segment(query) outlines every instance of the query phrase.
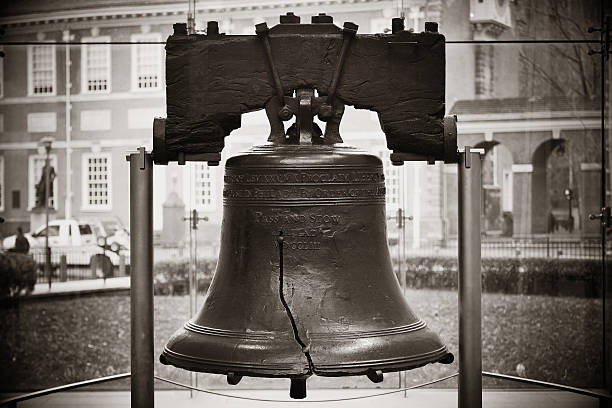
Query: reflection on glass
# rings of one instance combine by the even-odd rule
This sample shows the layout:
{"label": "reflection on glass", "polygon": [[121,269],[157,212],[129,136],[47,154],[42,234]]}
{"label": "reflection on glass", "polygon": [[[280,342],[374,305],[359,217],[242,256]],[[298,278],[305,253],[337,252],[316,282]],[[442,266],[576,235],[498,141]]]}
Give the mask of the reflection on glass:
{"label": "reflection on glass", "polygon": [[[473,56],[480,68],[476,73],[486,72],[483,81],[474,83],[472,96],[453,101],[450,111],[459,117],[459,144],[484,148],[482,199],[483,312],[483,370],[585,387],[601,386],[602,365],[601,286],[601,243],[598,223],[590,220],[588,214],[599,213],[601,164],[599,71],[597,61],[587,59],[588,47],[581,45],[526,45],[486,45],[494,59],[483,58],[481,45],[474,45]],[[456,231],[450,228],[449,235],[454,252]],[[447,169],[447,181],[454,184],[455,172]],[[456,197],[454,191],[447,198],[448,208],[452,207]],[[452,253],[433,244],[432,252]],[[451,226],[456,216],[451,210],[449,214]]]}
{"label": "reflection on glass", "polygon": [[[129,18],[102,7],[87,11],[93,18],[84,22],[82,9],[67,10],[42,2],[15,3],[0,12],[5,31],[0,41],[26,41],[28,45],[3,45],[0,66],[0,215],[7,220],[0,227],[3,250],[13,248],[18,226],[33,240],[19,273],[35,278],[2,289],[0,317],[0,344],[0,392],[26,391],[129,371],[129,231],[128,180],[125,153],[151,140],[152,117],[165,115],[165,53],[162,45],[145,43],[163,41],[172,33],[172,23],[184,21],[184,15],[168,13],[175,3],[153,12],[148,1],[134,6]],[[598,224],[587,217],[600,211],[600,68],[585,44],[448,44],[447,49],[447,112],[459,118],[459,144],[483,148],[482,230],[483,278],[483,366],[485,370],[585,387],[602,386],[601,243]],[[385,164],[389,245],[397,273],[407,273],[406,295],[412,308],[457,354],[457,177],[454,165],[410,163],[392,168],[376,113],[347,107],[341,130],[344,140],[381,156]],[[157,356],[168,338],[189,316],[188,279],[190,244],[196,245],[199,306],[212,278],[219,247],[222,208],[223,170],[195,164],[155,167],[155,352]],[[406,15],[406,27],[421,31],[425,21],[437,21],[448,40],[581,40],[598,38],[585,30],[599,23],[598,1],[462,1],[431,2],[426,6],[411,2],[360,2],[336,7],[335,24],[354,20],[362,33],[389,32],[392,16]],[[52,275],[44,274],[45,249],[31,233],[44,226],[44,215],[36,210],[36,187],[41,181],[44,156],[36,144],[44,136],[54,137],[50,158],[57,177],[53,180],[51,219],[76,221],[72,228],[49,227],[51,238],[62,237],[61,245],[52,244]],[[312,9],[297,3],[294,8],[248,6],[244,11],[229,11],[231,6],[208,10],[205,19],[219,20],[222,33],[254,35],[254,24],[263,21],[274,26],[280,15],[292,10],[308,23]],[[243,127],[228,137],[223,159],[266,139],[269,129],[263,111],[243,115]],[[410,386],[457,371],[456,365],[431,365],[409,372],[400,384]],[[308,387],[372,387],[366,378],[312,378]],[[15,291],[46,293],[49,280],[52,288],[77,288],[71,296],[15,297]],[[156,374],[188,384],[189,373],[156,363]],[[245,378],[240,387],[286,388],[285,382]],[[91,282],[92,287],[117,285],[116,291],[82,294],[77,281]],[[200,375],[199,386],[227,387],[223,376]],[[200,222],[195,232],[184,219],[194,209],[209,220]],[[2,252],[0,259],[2,277],[17,269]],[[21,20],[33,14],[43,15],[46,22],[27,25]],[[382,387],[398,387],[398,374],[388,374]],[[198,14],[196,29],[206,27],[202,14]],[[73,45],[53,45],[62,40],[74,41]],[[95,44],[122,41],[142,44]],[[398,209],[406,217],[398,223]]]}

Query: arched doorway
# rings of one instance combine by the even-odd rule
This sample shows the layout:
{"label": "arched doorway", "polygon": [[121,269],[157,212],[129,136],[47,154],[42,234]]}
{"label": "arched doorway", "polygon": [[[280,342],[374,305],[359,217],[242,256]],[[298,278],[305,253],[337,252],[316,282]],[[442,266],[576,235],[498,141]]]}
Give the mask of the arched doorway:
{"label": "arched doorway", "polygon": [[482,230],[486,235],[495,236],[512,236],[513,232],[513,224],[512,209],[513,193],[512,166],[513,160],[512,155],[508,148],[496,141],[488,141],[478,144],[476,147],[485,149],[485,153],[482,166],[482,192],[483,218],[481,222]]}
{"label": "arched doorway", "polygon": [[577,181],[574,176],[572,152],[570,142],[564,139],[553,139],[542,143],[534,152],[532,161],[533,165],[532,192],[532,234],[574,234],[579,228],[579,194]]}

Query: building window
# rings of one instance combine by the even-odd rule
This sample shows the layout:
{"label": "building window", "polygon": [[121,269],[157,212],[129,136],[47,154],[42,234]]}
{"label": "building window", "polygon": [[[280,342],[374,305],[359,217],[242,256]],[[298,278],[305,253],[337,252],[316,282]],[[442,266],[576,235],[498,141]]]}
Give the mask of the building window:
{"label": "building window", "polygon": [[[132,88],[135,90],[156,90],[161,88],[162,70],[162,47],[158,44],[137,44],[132,46]],[[160,34],[154,33],[136,34],[132,36],[132,42],[160,42],[161,38]]]}
{"label": "building window", "polygon": [[20,190],[13,190],[12,193],[12,207],[13,209],[17,209],[21,208],[21,201]]}
{"label": "building window", "polygon": [[205,163],[196,162],[195,166],[195,202],[194,208],[203,211],[209,211],[214,209],[215,205],[214,189],[215,185],[215,171]]}
{"label": "building window", "polygon": [[31,45],[28,49],[28,91],[29,95],[55,95],[56,91],[56,51],[54,45]]}
{"label": "building window", "polygon": [[82,178],[83,182],[82,191],[82,208],[85,210],[110,210],[112,206],[111,159],[110,154],[84,154],[82,160]]}
{"label": "building window", "polygon": [[406,30],[411,28],[416,32],[420,32],[424,31],[425,15],[425,8],[423,7],[415,6],[410,8],[408,15],[408,18],[406,24]]}
{"label": "building window", "polygon": [[386,196],[385,194],[387,210],[388,212],[395,211],[400,207],[400,186],[399,173],[402,167],[394,166],[388,164],[388,160],[385,160],[384,156],[389,153],[384,152],[380,152],[379,156],[383,159],[383,164],[385,180]]}
{"label": "building window", "polygon": [[385,175],[386,193],[386,204],[389,209],[395,209],[399,208],[400,204],[400,196],[399,175],[399,171],[398,167],[392,166],[386,166],[384,171]]}
{"label": "building window", "polygon": [[482,184],[488,186],[492,186],[499,187],[499,174],[498,176],[499,168],[499,145],[495,145],[487,150],[482,162]]}
{"label": "building window", "polygon": [[[37,187],[44,197],[44,177],[45,155],[32,155],[29,157],[28,170],[28,206],[29,210],[36,207]],[[53,154],[49,155],[49,160],[51,167],[50,175],[51,183],[50,187],[49,206],[52,208],[57,209],[58,196],[57,179],[56,175],[57,171],[57,156]]]}
{"label": "building window", "polygon": [[4,211],[5,209],[5,190],[4,169],[4,157],[0,156],[0,211]]}
{"label": "building window", "polygon": [[370,21],[370,29],[369,33],[374,34],[383,33],[387,33],[391,31],[391,20],[388,18],[375,18]]}
{"label": "building window", "polygon": [[[110,92],[111,73],[111,48],[110,44],[83,44],[81,53],[82,57],[82,93],[106,93]],[[82,39],[83,42],[110,42],[110,36],[102,36],[98,37],[87,37]]]}

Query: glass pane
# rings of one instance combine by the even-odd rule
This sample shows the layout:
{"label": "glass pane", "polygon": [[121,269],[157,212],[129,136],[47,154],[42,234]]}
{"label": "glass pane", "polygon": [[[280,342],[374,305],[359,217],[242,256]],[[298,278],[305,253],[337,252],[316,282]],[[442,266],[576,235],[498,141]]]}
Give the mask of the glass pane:
{"label": "glass pane", "polygon": [[[126,25],[123,18],[96,17],[95,21],[48,22],[44,32],[18,21],[8,24],[3,41],[32,41],[32,46],[3,45],[0,67],[0,214],[7,222],[0,224],[3,250],[14,247],[17,226],[27,233],[44,225],[43,137],[53,137],[49,159],[55,175],[49,196],[49,217],[68,224],[66,238],[59,227],[53,227],[50,263],[47,267],[44,237],[31,237],[30,259],[21,261],[29,279],[1,294],[6,297],[21,289],[22,297],[0,305],[0,368],[0,392],[23,392],[130,371],[129,275],[129,179],[125,153],[151,141],[153,117],[165,115],[165,51],[159,44],[56,45],[68,27],[71,41],[163,41],[172,33],[172,23],[184,21],[184,15],[150,14],[151,2],[143,2],[139,24]],[[588,214],[599,212],[599,180],[601,167],[598,57],[588,57],[586,44],[501,45],[481,44],[447,44],[447,112],[459,117],[459,144],[483,148],[483,369],[588,388],[602,386],[601,242],[597,222],[588,221]],[[382,158],[385,166],[387,235],[394,270],[412,309],[457,354],[457,181],[455,165],[407,163],[401,168],[390,166],[385,142],[376,114],[347,107],[341,129],[344,140]],[[155,238],[155,356],[159,355],[170,336],[200,309],[215,270],[223,212],[223,167],[227,158],[266,140],[269,130],[263,111],[243,115],[241,128],[228,137],[220,168],[199,164],[155,166],[154,220]],[[579,40],[599,38],[597,33],[587,34],[586,27],[599,25],[598,1],[465,1],[419,4],[360,2],[333,6],[336,25],[350,20],[360,25],[360,33],[389,32],[392,18],[404,12],[406,28],[422,31],[426,21],[437,21],[449,41],[536,40]],[[457,372],[457,362],[449,365],[434,364],[405,373],[386,373],[384,382],[374,385],[366,377],[310,378],[308,388],[394,388],[414,385]],[[222,33],[254,35],[254,24],[265,20],[273,26],[287,10],[279,8],[230,10],[225,6],[197,13],[197,29],[204,29],[207,19],[219,21]],[[249,389],[288,389],[288,379],[245,378],[238,388],[227,385],[224,375],[198,374],[197,385],[204,388]],[[0,12],[3,21],[33,10],[52,19],[63,5],[14,2]],[[187,287],[191,244],[197,261],[198,294],[196,304],[190,304]],[[156,375],[189,384],[191,374],[155,361]],[[292,10],[308,23],[313,6],[299,3]],[[201,219],[196,232],[188,230],[193,208]],[[0,270],[7,270],[6,252],[0,253]],[[129,380],[112,386],[129,390]],[[436,386],[456,388],[454,380]],[[486,386],[507,385],[487,380]],[[171,387],[158,381],[158,390]]]}
{"label": "glass pane", "polygon": [[[601,150],[600,73],[598,59],[587,55],[588,46],[550,44],[526,45],[460,45],[461,52],[449,44],[449,56],[467,52],[477,67],[475,72],[463,67],[452,68],[451,74],[473,79],[459,92],[451,81],[447,83],[449,113],[458,115],[459,144],[484,148],[482,197],[483,315],[483,370],[583,387],[598,387],[602,385],[602,339],[601,242],[598,222],[589,220],[589,214],[599,213],[600,199]],[[450,212],[448,235],[452,248],[456,251],[455,213]],[[448,184],[456,183],[455,170],[447,166],[445,170]],[[447,198],[449,208],[455,205],[454,187]],[[435,245],[428,251],[452,253]]]}
{"label": "glass pane", "polygon": [[[0,225],[0,269],[2,276],[16,279],[2,281],[0,329],[0,393],[22,393],[130,371],[129,231],[111,227],[115,225],[129,225],[128,186],[125,152],[138,146],[141,139],[150,138],[150,130],[133,129],[128,135],[127,118],[129,109],[147,107],[142,101],[151,98],[157,106],[163,106],[163,95],[146,95],[132,102],[129,95],[129,81],[121,84],[121,75],[112,83],[116,99],[110,104],[108,95],[88,95],[81,86],[82,45],[54,45],[56,91],[54,95],[28,95],[28,46],[4,45],[3,49],[2,72],[3,96],[0,100],[0,153],[3,170],[0,184],[4,199],[0,214],[6,221]],[[102,211],[93,211],[85,205],[89,158],[100,158],[101,162],[92,162],[99,183],[107,186],[115,193],[103,196],[113,204]],[[46,154],[42,139],[51,137],[50,160],[54,175],[50,193],[52,207],[48,208],[50,263],[46,268],[44,188],[45,184],[43,168]],[[9,260],[19,226],[30,243],[29,253],[16,263]],[[70,123],[66,121],[66,49],[71,60],[70,79]],[[112,46],[112,55],[130,58],[129,46]],[[91,28],[73,31],[75,39],[91,34]],[[52,31],[45,39],[61,40],[61,31]],[[7,40],[12,41],[22,36],[7,28]],[[116,121],[121,120],[126,133],[117,132]],[[36,41],[36,35],[26,38]]]}

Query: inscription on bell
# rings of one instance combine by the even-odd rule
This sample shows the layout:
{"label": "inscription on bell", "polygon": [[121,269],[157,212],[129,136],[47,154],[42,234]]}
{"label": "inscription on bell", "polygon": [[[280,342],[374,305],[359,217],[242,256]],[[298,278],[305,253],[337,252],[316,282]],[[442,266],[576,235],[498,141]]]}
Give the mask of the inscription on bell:
{"label": "inscription on bell", "polygon": [[[320,250],[324,242],[334,238],[334,236],[337,232],[337,226],[341,225],[343,221],[343,217],[338,214],[331,214],[303,212],[297,212],[278,210],[271,210],[267,211],[252,211],[251,218],[258,224],[273,227],[269,230],[270,235],[276,237],[281,229],[285,238],[285,248],[289,250]],[[277,241],[271,238],[270,242],[277,247]]]}
{"label": "inscription on bell", "polygon": [[323,198],[355,198],[372,197],[370,198],[384,197],[386,192],[385,187],[381,186],[367,188],[307,188],[283,189],[245,189],[225,188],[223,192],[224,198],[234,198],[239,199],[243,198],[262,199],[300,199]]}
{"label": "inscription on bell", "polygon": [[314,224],[318,223],[329,224],[339,224],[341,219],[340,215],[316,214],[309,214],[311,215],[292,213],[287,213],[265,214],[262,212],[256,211],[254,214],[255,223],[270,224],[274,223],[289,224],[309,223]]}
{"label": "inscription on bell", "polygon": [[380,172],[364,172],[360,171],[348,172],[327,171],[323,172],[310,172],[292,171],[288,171],[281,173],[247,174],[233,174],[228,171],[224,177],[225,183],[236,184],[275,184],[300,183],[304,184],[321,183],[373,183],[384,182],[384,173]]}

